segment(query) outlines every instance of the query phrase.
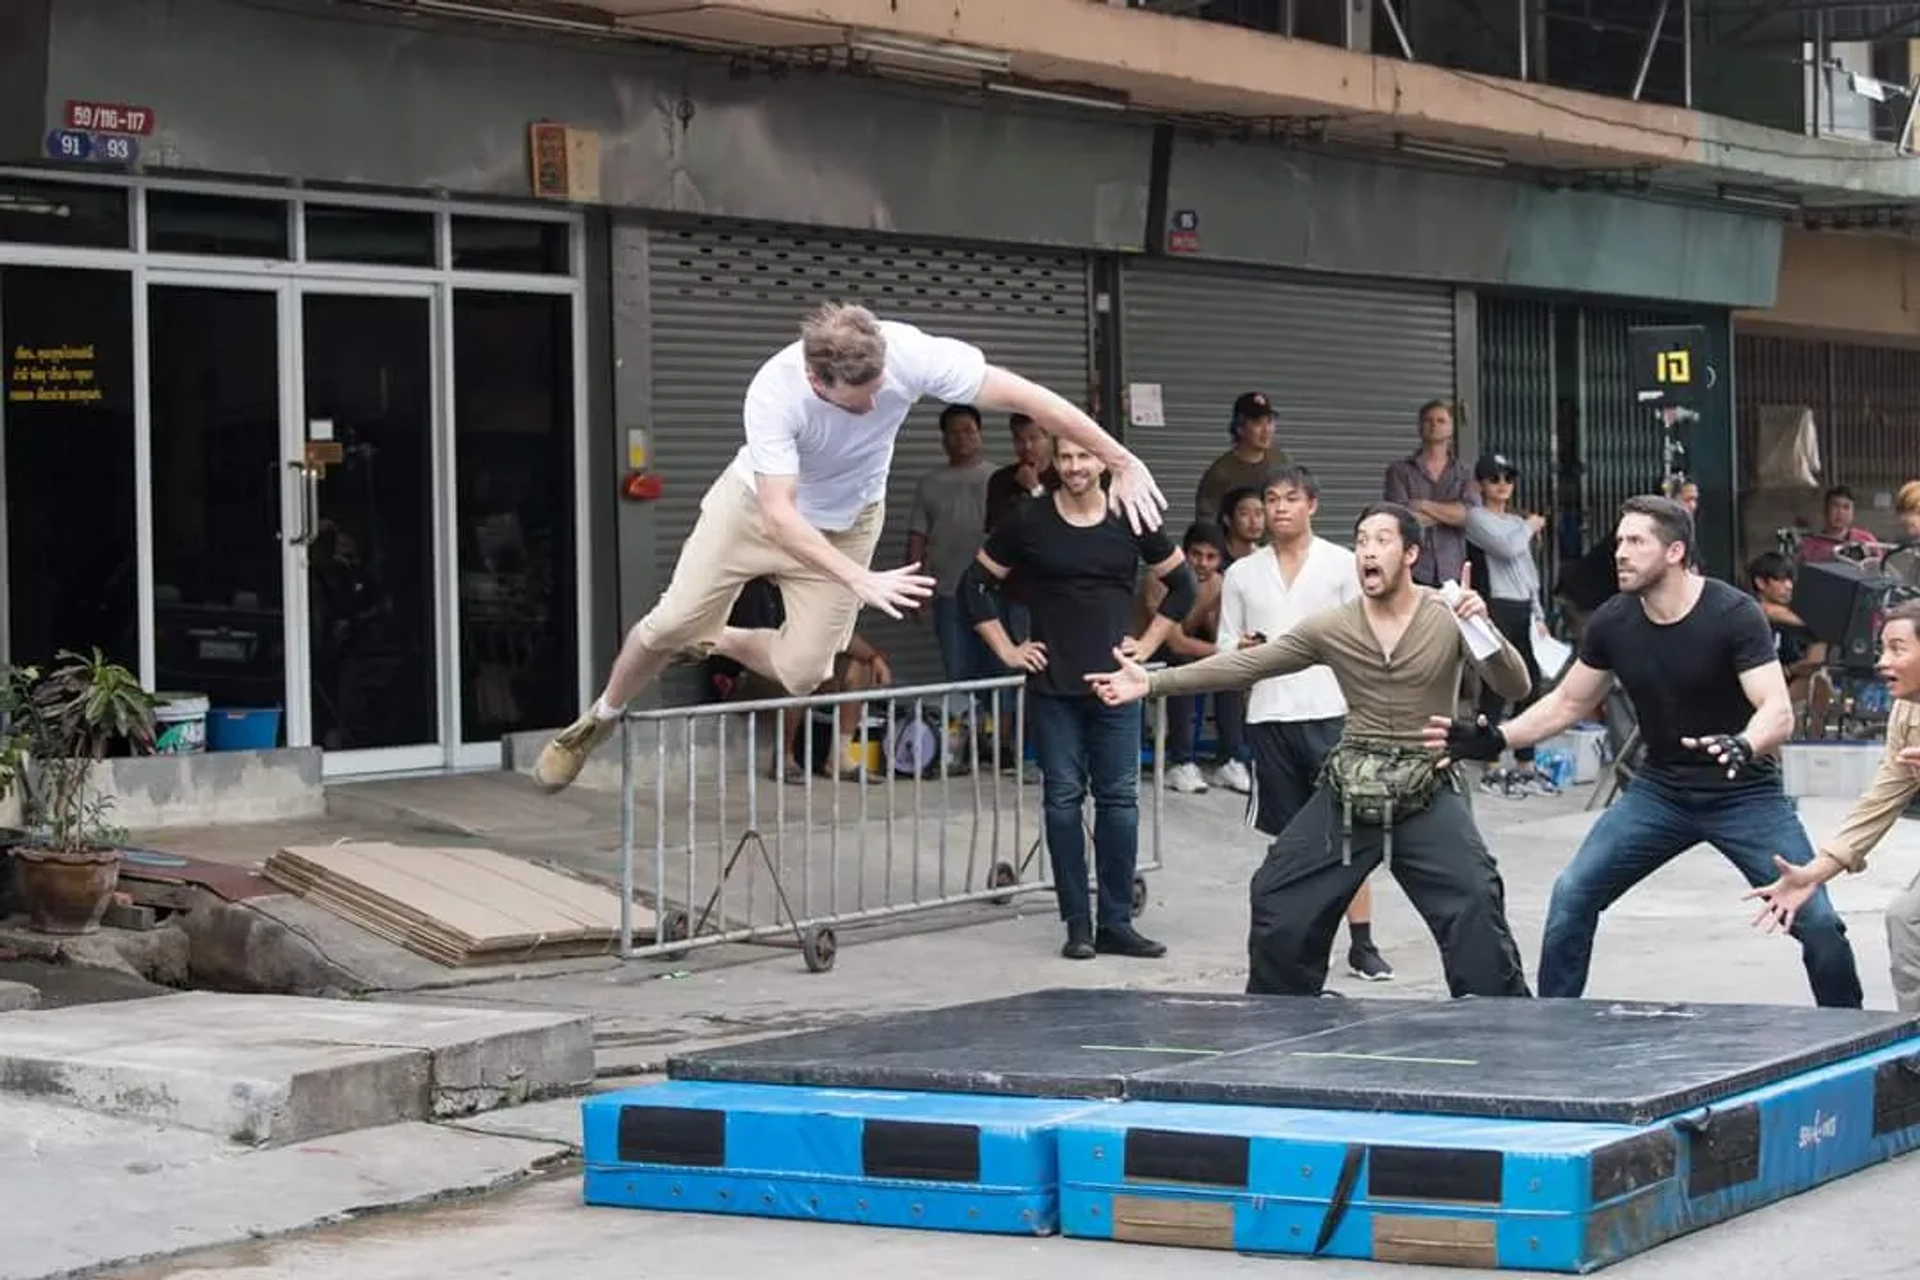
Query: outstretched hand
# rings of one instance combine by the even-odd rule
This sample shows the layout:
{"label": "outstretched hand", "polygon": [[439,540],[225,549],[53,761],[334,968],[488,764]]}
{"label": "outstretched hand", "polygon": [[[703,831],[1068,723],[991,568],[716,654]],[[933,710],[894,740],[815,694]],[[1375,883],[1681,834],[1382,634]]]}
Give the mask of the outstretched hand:
{"label": "outstretched hand", "polygon": [[913,609],[932,595],[936,583],[933,577],[920,573],[920,566],[917,562],[889,570],[866,570],[852,583],[852,588],[863,604],[875,608],[895,619],[902,618],[904,610]]}
{"label": "outstretched hand", "polygon": [[1112,652],[1119,664],[1119,670],[1106,673],[1089,673],[1084,677],[1100,701],[1107,706],[1120,706],[1146,698],[1149,688],[1149,677],[1145,668],[1117,646]]}
{"label": "outstretched hand", "polygon": [[1766,922],[1765,932],[1772,933],[1791,929],[1798,912],[1808,899],[1819,889],[1821,882],[1811,866],[1796,865],[1775,854],[1774,863],[1781,876],[1772,883],[1753,890],[1744,896],[1743,900],[1760,900],[1765,904],[1752,923],[1757,927]]}
{"label": "outstretched hand", "polygon": [[1109,490],[1109,509],[1124,515],[1135,534],[1159,528],[1162,522],[1162,511],[1168,506],[1167,501],[1145,464],[1130,452],[1123,463],[1109,468],[1112,478]]}

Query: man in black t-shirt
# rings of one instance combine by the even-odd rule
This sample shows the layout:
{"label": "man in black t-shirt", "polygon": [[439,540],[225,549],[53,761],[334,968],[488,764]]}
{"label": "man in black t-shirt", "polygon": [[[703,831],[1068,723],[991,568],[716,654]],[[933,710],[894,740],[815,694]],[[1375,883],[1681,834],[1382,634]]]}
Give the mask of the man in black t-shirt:
{"label": "man in black t-shirt", "polygon": [[[1142,720],[1140,707],[1107,707],[1094,695],[1085,676],[1111,669],[1117,647],[1147,661],[1186,614],[1195,600],[1195,580],[1180,551],[1162,529],[1137,534],[1111,514],[1100,484],[1102,466],[1090,451],[1058,439],[1054,458],[1060,482],[1052,494],[1020,505],[994,529],[961,582],[960,601],[979,635],[1008,668],[1027,671],[1027,721],[1042,773],[1045,830],[1061,917],[1069,934],[1062,955],[1083,960],[1100,953],[1157,958],[1166,947],[1140,935],[1132,925],[1131,899],[1138,844],[1138,791]],[[1001,623],[1000,585],[1016,571],[1029,586],[1031,638],[1016,645]],[[1167,585],[1166,595],[1142,636],[1127,635],[1136,583],[1142,562]],[[1094,797],[1098,904],[1090,903],[1082,808],[1089,790]]]}
{"label": "man in black t-shirt", "polygon": [[[1797,866],[1812,862],[1814,852],[1782,785],[1776,753],[1794,729],[1793,707],[1767,619],[1752,596],[1691,571],[1694,526],[1687,508],[1668,498],[1643,495],[1624,503],[1615,541],[1618,593],[1593,613],[1582,638],[1579,657],[1554,689],[1531,709],[1498,729],[1479,722],[1436,720],[1428,741],[1455,759],[1493,760],[1506,748],[1531,745],[1562,732],[1602,699],[1610,676],[1626,690],[1637,716],[1646,756],[1630,785],[1598,821],[1554,884],[1538,973],[1541,997],[1579,997],[1586,984],[1599,915],[1632,887],[1698,842],[1715,846],[1756,889],[1777,879],[1776,854]],[[1862,988],[1843,922],[1825,895],[1808,900],[1792,926],[1817,1004],[1861,1008]]]}

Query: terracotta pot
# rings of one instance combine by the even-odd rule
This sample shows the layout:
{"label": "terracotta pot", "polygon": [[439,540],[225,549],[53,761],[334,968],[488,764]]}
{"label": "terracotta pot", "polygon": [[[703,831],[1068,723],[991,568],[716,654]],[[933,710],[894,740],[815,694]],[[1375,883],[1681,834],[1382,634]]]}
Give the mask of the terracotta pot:
{"label": "terracotta pot", "polygon": [[11,851],[15,865],[17,894],[27,912],[33,930],[62,936],[95,933],[116,889],[121,858],[118,849],[100,849],[69,853],[20,846]]}
{"label": "terracotta pot", "polygon": [[6,919],[21,909],[18,900],[14,862],[10,855],[13,848],[26,841],[26,834],[14,828],[0,828],[0,922]]}

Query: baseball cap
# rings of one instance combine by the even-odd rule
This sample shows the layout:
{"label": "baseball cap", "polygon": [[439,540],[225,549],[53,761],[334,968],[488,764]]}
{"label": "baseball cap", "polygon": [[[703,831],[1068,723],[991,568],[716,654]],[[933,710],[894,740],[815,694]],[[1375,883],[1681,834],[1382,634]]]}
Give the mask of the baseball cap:
{"label": "baseball cap", "polygon": [[1237,396],[1233,406],[1233,417],[1236,423],[1273,416],[1274,412],[1270,399],[1265,392],[1249,391]]}
{"label": "baseball cap", "polygon": [[1504,476],[1517,478],[1519,472],[1517,466],[1506,455],[1496,452],[1482,455],[1476,464],[1474,476],[1477,481],[1484,481]]}

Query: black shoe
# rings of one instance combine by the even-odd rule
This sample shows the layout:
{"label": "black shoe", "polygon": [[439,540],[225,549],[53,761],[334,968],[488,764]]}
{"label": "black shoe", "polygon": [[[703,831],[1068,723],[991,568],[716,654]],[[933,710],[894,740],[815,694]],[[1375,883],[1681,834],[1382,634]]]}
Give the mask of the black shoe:
{"label": "black shoe", "polygon": [[1355,976],[1368,981],[1379,982],[1393,980],[1394,970],[1371,942],[1362,943],[1356,942],[1350,946],[1348,961],[1349,971]]}
{"label": "black shoe", "polygon": [[1062,949],[1061,953],[1064,958],[1076,960],[1086,960],[1095,958],[1096,952],[1092,929],[1087,924],[1077,921],[1069,925],[1068,938]]}
{"label": "black shoe", "polygon": [[1116,927],[1099,929],[1095,938],[1095,948],[1099,953],[1136,958],[1157,958],[1166,954],[1166,945],[1140,935],[1130,924]]}

